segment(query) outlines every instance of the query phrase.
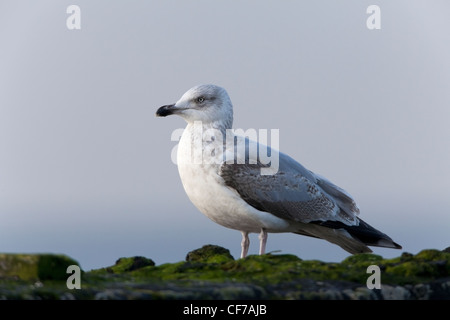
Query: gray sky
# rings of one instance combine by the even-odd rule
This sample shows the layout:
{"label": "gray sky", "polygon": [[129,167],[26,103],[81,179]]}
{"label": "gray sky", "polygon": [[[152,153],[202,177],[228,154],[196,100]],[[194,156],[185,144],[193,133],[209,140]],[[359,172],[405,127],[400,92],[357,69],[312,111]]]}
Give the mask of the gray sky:
{"label": "gray sky", "polygon": [[[279,129],[281,150],[296,159],[309,169],[326,177],[353,195],[361,210],[361,218],[403,245],[403,251],[415,253],[426,248],[442,249],[449,246],[450,207],[450,35],[447,14],[450,8],[448,1],[375,1],[381,7],[381,30],[369,30],[366,26],[368,1],[84,1],[5,1],[0,2],[0,252],[58,252],[72,256],[87,270],[113,264],[118,257],[140,255],[151,258],[158,264],[183,260],[187,252],[209,243],[225,246],[237,258],[240,251],[240,233],[217,225],[201,214],[190,202],[185,194],[170,154],[176,143],[170,140],[171,132],[186,125],[180,117],[155,118],[155,111],[161,105],[175,102],[187,90],[196,84],[211,83],[225,87],[234,103],[235,128]],[[302,258],[338,262],[349,255],[342,249],[324,241],[291,234],[269,234],[267,250],[295,254]],[[81,9],[81,30],[68,30],[66,7],[76,3]],[[398,256],[400,251],[374,248],[374,252],[385,257]],[[257,236],[251,236],[250,254],[258,253]]]}

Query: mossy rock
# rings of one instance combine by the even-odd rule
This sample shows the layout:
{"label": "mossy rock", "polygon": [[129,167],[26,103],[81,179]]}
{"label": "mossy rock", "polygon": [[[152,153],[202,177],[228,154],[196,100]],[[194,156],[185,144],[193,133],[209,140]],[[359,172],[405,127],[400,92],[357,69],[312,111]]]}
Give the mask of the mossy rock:
{"label": "mossy rock", "polygon": [[155,264],[153,260],[140,256],[135,256],[133,257],[129,257],[125,258],[125,257],[120,258],[116,261],[115,265],[110,267],[106,268],[108,272],[113,273],[121,273],[133,271],[146,267],[151,266],[155,266]]}
{"label": "mossy rock", "polygon": [[407,283],[417,283],[421,281],[447,277],[450,277],[450,253],[443,251],[429,249],[420,251],[417,255],[405,254],[405,253],[400,257],[384,261],[386,276],[392,276],[393,280],[400,284]]}
{"label": "mossy rock", "polygon": [[356,254],[348,257],[340,263],[349,267],[363,267],[367,268],[370,265],[379,264],[382,260],[383,259],[381,256],[369,253],[359,253],[361,254]]}
{"label": "mossy rock", "polygon": [[[64,299],[68,298],[83,299],[403,299],[450,299],[450,252],[427,249],[415,254],[405,252],[393,259],[384,259],[380,256],[372,254],[361,254],[350,256],[341,262],[325,262],[317,260],[303,260],[294,255],[269,253],[264,255],[251,255],[243,259],[235,260],[227,249],[212,245],[208,245],[187,253],[185,261],[157,265],[150,259],[140,256],[121,258],[112,266],[83,273],[80,290],[68,290],[65,283],[57,281],[36,282],[36,279],[47,280],[67,279],[66,269],[68,264],[77,264],[72,259],[59,255],[0,255],[0,296],[9,299]],[[371,265],[379,266],[381,273],[381,290],[371,290],[367,288],[367,281],[370,274],[366,268]]]}
{"label": "mossy rock", "polygon": [[30,280],[66,280],[69,275],[67,272],[67,268],[71,265],[75,265],[79,266],[79,263],[68,256],[56,254],[0,254],[0,277],[12,278],[16,278],[27,281]]}
{"label": "mossy rock", "polygon": [[219,246],[209,244],[202,247],[202,248],[194,250],[189,252],[186,257],[186,261],[192,262],[213,263],[221,263],[234,260],[234,257],[231,255],[229,250]]}
{"label": "mossy rock", "polygon": [[421,251],[416,255],[416,259],[426,261],[435,261],[446,260],[450,259],[450,254],[449,252],[441,251],[433,249],[426,249]]}

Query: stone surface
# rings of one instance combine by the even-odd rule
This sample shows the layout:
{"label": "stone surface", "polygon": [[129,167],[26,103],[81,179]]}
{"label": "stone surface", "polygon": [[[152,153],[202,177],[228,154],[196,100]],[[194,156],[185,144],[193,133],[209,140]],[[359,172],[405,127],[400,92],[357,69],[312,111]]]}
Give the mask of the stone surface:
{"label": "stone surface", "polygon": [[186,257],[186,261],[210,263],[219,263],[229,261],[234,259],[229,250],[219,246],[213,245],[206,245],[201,248],[194,250],[188,253]]}
{"label": "stone surface", "polygon": [[[69,275],[65,273],[66,264],[77,264],[73,259],[59,255],[10,255],[0,254],[0,299],[89,299],[127,300],[150,299],[293,299],[362,300],[415,300],[450,299],[450,252],[430,249],[423,250],[417,254],[405,253],[394,259],[384,259],[380,256],[371,254],[362,254],[350,256],[339,263],[327,263],[316,260],[303,260],[293,255],[280,254],[252,255],[244,259],[234,259],[227,249],[212,245],[207,245],[187,253],[185,261],[157,265],[150,259],[143,257],[119,258],[113,266],[83,272],[81,276],[81,289],[68,289],[65,281]],[[381,274],[381,289],[369,289],[366,284],[370,275],[368,266],[378,266]]]}

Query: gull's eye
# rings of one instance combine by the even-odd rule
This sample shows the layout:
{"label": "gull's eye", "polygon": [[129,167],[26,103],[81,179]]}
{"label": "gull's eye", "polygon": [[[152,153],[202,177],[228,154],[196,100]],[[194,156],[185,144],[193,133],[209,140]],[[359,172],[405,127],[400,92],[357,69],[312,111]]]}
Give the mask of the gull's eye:
{"label": "gull's eye", "polygon": [[203,97],[198,97],[196,100],[197,103],[203,103],[205,100],[205,98]]}

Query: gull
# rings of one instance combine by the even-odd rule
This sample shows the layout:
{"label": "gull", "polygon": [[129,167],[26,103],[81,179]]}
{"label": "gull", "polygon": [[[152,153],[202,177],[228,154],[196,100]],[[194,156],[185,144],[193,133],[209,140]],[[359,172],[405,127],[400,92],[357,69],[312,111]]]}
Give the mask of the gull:
{"label": "gull", "polygon": [[[186,194],[199,211],[215,222],[225,227],[240,231],[242,235],[241,248],[241,259],[247,256],[250,243],[248,233],[259,233],[259,254],[265,254],[268,233],[279,233],[288,232],[323,239],[337,245],[351,254],[373,252],[368,246],[383,247],[401,249],[402,247],[385,234],[371,226],[358,217],[360,211],[353,198],[350,194],[325,178],[307,169],[291,157],[267,145],[240,135],[235,135],[232,128],[233,120],[233,108],[229,95],[224,88],[209,83],[190,88],[176,103],[162,106],[156,110],[156,116],[163,117],[176,114],[188,122],[178,143],[177,158],[178,171]],[[264,162],[261,156],[261,150],[278,158],[273,157],[271,163]],[[238,144],[246,146],[239,149]]]}

